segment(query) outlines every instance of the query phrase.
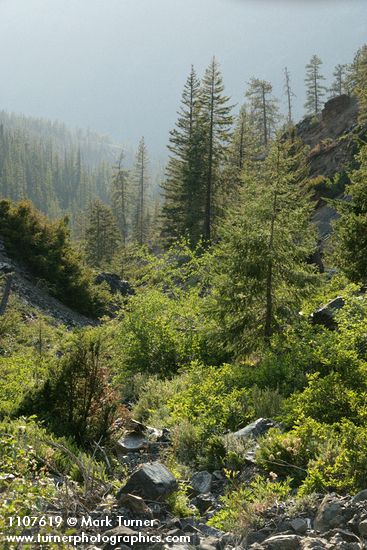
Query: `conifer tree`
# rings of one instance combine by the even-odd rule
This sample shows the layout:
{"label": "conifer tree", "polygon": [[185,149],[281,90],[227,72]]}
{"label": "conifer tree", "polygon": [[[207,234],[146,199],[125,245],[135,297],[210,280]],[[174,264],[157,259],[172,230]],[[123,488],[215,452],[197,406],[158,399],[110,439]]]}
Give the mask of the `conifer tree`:
{"label": "conifer tree", "polygon": [[133,176],[136,189],[136,195],[135,212],[133,225],[134,239],[141,247],[146,241],[148,230],[147,224],[148,206],[148,196],[147,194],[149,181],[148,168],[148,153],[144,138],[142,137],[139,144],[136,159]]}
{"label": "conifer tree", "polygon": [[211,278],[215,303],[214,310],[223,333],[222,337],[226,348],[240,355],[271,339],[272,334],[298,313],[302,293],[307,291],[307,284],[313,269],[306,263],[315,243],[309,219],[312,206],[303,184],[306,176],[306,155],[301,145],[296,141],[275,141],[266,158],[250,176],[246,175],[239,202],[233,212],[229,213],[222,229],[220,242],[214,254]]}
{"label": "conifer tree", "polygon": [[100,267],[111,262],[112,259],[121,241],[121,239],[117,225],[111,209],[99,199],[95,199],[89,208],[85,240],[85,247],[87,259],[89,264],[96,267]]}
{"label": "conifer tree", "polygon": [[343,94],[349,94],[349,89],[347,81],[347,64],[338,64],[335,68],[333,74],[334,79],[331,86],[329,90],[329,94],[331,98],[339,96]]}
{"label": "conifer tree", "polygon": [[326,79],[321,73],[322,60],[317,55],[313,55],[310,61],[306,66],[306,75],[305,79],[306,87],[306,99],[305,108],[309,114],[316,116],[320,113],[323,102],[323,98],[325,95],[326,87],[321,83]]}
{"label": "conifer tree", "polygon": [[360,167],[351,173],[351,183],[347,189],[347,194],[353,199],[349,202],[341,201],[337,203],[340,217],[335,223],[335,232],[333,237],[334,247],[334,258],[338,267],[342,269],[353,282],[367,284],[367,187],[366,183],[367,179],[367,145],[364,145],[357,156],[357,161]]}
{"label": "conifer tree", "polygon": [[267,147],[272,137],[274,136],[277,125],[279,121],[279,114],[277,101],[272,95],[272,87],[271,83],[266,81],[255,78],[251,78],[246,95],[249,101],[251,110],[255,119],[259,138],[259,142],[262,146]]}
{"label": "conifer tree", "polygon": [[120,231],[123,248],[126,246],[128,235],[127,217],[128,191],[129,172],[123,166],[124,152],[122,151],[118,160],[113,170],[111,192],[112,208]]}
{"label": "conifer tree", "polygon": [[202,83],[201,90],[201,110],[202,122],[205,133],[205,172],[206,186],[204,212],[204,219],[203,236],[206,241],[210,241],[212,234],[212,230],[215,214],[215,198],[219,191],[217,187],[219,180],[219,168],[220,162],[225,155],[230,137],[230,130],[233,120],[231,113],[232,108],[229,104],[229,98],[224,95],[224,85],[218,62],[213,58],[205,73]]}
{"label": "conifer tree", "polygon": [[365,123],[367,119],[367,43],[356,52],[354,60],[349,69],[348,79],[348,83],[353,93],[358,97],[359,107],[359,120],[361,123]]}
{"label": "conifer tree", "polygon": [[204,163],[205,158],[203,132],[200,115],[200,83],[193,66],[184,87],[176,127],[170,133],[169,147],[170,155],[166,171],[166,178],[162,185],[164,193],[164,201],[162,209],[162,236],[165,243],[169,244],[176,238],[187,236],[193,244],[201,237],[203,229],[203,207],[205,194]]}
{"label": "conifer tree", "polygon": [[221,187],[223,191],[223,199],[222,201],[224,210],[234,202],[238,201],[238,197],[239,189],[242,184],[243,172],[248,170],[255,160],[260,151],[259,150],[257,139],[257,134],[254,117],[250,111],[248,105],[244,104],[241,108],[235,121],[232,137],[228,150],[227,157],[221,173]]}

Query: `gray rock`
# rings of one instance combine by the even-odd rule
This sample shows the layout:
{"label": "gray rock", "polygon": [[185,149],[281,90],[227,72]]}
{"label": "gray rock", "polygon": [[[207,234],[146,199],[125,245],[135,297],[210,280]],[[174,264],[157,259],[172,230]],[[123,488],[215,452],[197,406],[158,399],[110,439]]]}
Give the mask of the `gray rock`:
{"label": "gray rock", "polygon": [[336,496],[332,495],[326,495],[321,503],[316,516],[314,524],[314,529],[322,533],[327,531],[336,527],[341,527],[345,522],[345,518],[344,509],[341,502]]}
{"label": "gray rock", "polygon": [[367,489],[364,489],[355,495],[352,499],[352,504],[356,504],[360,502],[367,501]]}
{"label": "gray rock", "polygon": [[208,493],[206,494],[202,494],[198,495],[195,499],[192,500],[192,504],[199,510],[200,514],[203,514],[216,503],[216,499],[215,498],[212,494]]}
{"label": "gray rock", "polygon": [[5,273],[10,273],[14,270],[10,263],[4,262],[0,262],[0,272]]}
{"label": "gray rock", "polygon": [[217,550],[218,548],[218,541],[216,538],[212,537],[209,537],[204,540],[201,541],[198,547],[198,550]]}
{"label": "gray rock", "polygon": [[147,439],[142,435],[138,433],[134,432],[126,434],[119,439],[117,443],[119,449],[125,452],[137,452],[147,447],[148,443]]}
{"label": "gray rock", "polygon": [[271,534],[271,530],[268,526],[259,530],[250,532],[247,537],[247,542],[249,545],[257,543],[261,543],[267,539]]}
{"label": "gray rock", "polygon": [[327,545],[327,541],[323,539],[317,538],[305,538],[303,539],[302,540],[302,547],[301,545],[302,550],[322,550],[326,549]]}
{"label": "gray rock", "polygon": [[[123,549],[127,548],[131,548],[131,544],[129,542],[132,536],[136,536],[137,532],[125,526],[121,526],[109,530],[104,533],[104,535],[109,537],[110,541],[103,546],[104,550],[111,550],[116,548],[116,545],[112,544],[113,537],[119,537],[119,542],[118,547]],[[139,550],[143,550],[143,545],[138,543],[134,544],[134,549]]]}
{"label": "gray rock", "polygon": [[278,426],[275,422],[269,419],[260,418],[252,423],[232,434],[234,436],[240,438],[249,438],[251,437],[255,439],[265,434],[270,428]]}
{"label": "gray rock", "polygon": [[96,276],[95,281],[96,284],[100,284],[105,283],[109,286],[110,290],[113,294],[119,293],[123,296],[127,296],[132,295],[135,293],[131,285],[126,281],[121,279],[118,275],[114,273],[102,272]]}
{"label": "gray rock", "polygon": [[290,526],[294,531],[296,534],[303,535],[307,532],[308,526],[306,519],[302,518],[294,518],[294,519],[290,521]]}
{"label": "gray rock", "polygon": [[334,329],[338,326],[335,320],[335,313],[344,307],[345,303],[344,299],[340,295],[338,297],[332,300],[311,314],[311,319],[313,324],[320,324],[330,329]]}
{"label": "gray rock", "polygon": [[195,493],[199,494],[203,494],[210,493],[212,485],[213,475],[206,471],[196,472],[192,478],[190,484]]}
{"label": "gray rock", "polygon": [[301,550],[300,539],[297,535],[277,535],[272,537],[271,537],[264,541],[263,546],[266,550]]}
{"label": "gray rock", "polygon": [[132,474],[123,488],[121,488],[117,496],[128,493],[136,494],[148,499],[155,500],[167,496],[176,490],[178,486],[177,482],[173,475],[165,466],[157,462],[152,463],[147,463],[142,465]]}
{"label": "gray rock", "polygon": [[361,536],[367,538],[367,519],[362,521],[361,521],[358,526],[358,530]]}

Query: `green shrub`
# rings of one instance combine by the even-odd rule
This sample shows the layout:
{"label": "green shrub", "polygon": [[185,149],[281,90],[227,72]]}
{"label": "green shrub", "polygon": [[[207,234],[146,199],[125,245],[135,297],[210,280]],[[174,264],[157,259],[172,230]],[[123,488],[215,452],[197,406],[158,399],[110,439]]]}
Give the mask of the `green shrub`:
{"label": "green shrub", "polygon": [[330,427],[322,425],[311,419],[304,419],[302,423],[289,432],[283,433],[277,428],[271,429],[265,437],[260,440],[260,447],[257,453],[256,458],[258,465],[266,471],[275,473],[281,478],[291,477],[297,486],[307,477],[307,468],[310,460],[315,459],[322,445],[327,442],[330,431]]}
{"label": "green shrub", "polygon": [[27,349],[23,354],[15,354],[9,357],[0,357],[1,384],[0,385],[0,417],[13,414],[16,412],[27,392],[36,387],[39,382],[45,376],[47,369],[36,370],[35,366],[34,357]]}
{"label": "green shrub", "polygon": [[329,492],[334,491],[342,494],[349,493],[355,493],[366,487],[367,481],[367,465],[366,461],[367,445],[367,426],[356,426],[351,422],[347,420],[343,420],[340,424],[334,426],[330,432],[327,443],[323,445],[315,459],[311,460],[308,466],[308,474],[300,489],[300,495],[309,494],[313,492]]}
{"label": "green shrub", "polygon": [[366,398],[366,393],[359,394],[354,390],[348,388],[339,373],[335,372],[321,378],[318,372],[308,377],[308,385],[302,393],[297,393],[290,397],[286,405],[287,414],[286,412],[287,423],[291,424],[302,418],[307,417],[312,418],[322,423],[331,424],[338,422],[346,418],[358,423],[360,411],[363,410]]}
{"label": "green shrub", "polygon": [[254,407],[249,390],[244,387],[243,372],[241,366],[225,365],[218,367],[210,367],[201,365],[197,363],[193,363],[187,372],[186,387],[176,393],[168,402],[168,407],[172,410],[171,415],[174,421],[178,422],[184,419],[200,426],[206,435],[213,433],[221,434],[226,430],[237,430],[253,419],[254,415]]}
{"label": "green shrub", "polygon": [[281,500],[285,500],[289,496],[291,489],[289,480],[281,481],[272,481],[258,475],[248,486],[240,485],[221,498],[223,508],[213,516],[207,523],[211,526],[220,529],[226,532],[229,531],[243,536],[252,527],[261,525],[261,519],[260,514],[264,509]]}
{"label": "green shrub", "polygon": [[[23,529],[9,523],[9,518],[13,516],[23,517],[27,515],[40,517],[47,514],[50,509],[67,510],[71,503],[92,501],[95,497],[92,490],[100,486],[106,488],[108,479],[103,463],[99,463],[95,458],[80,451],[76,446],[65,439],[55,438],[41,425],[31,418],[20,418],[12,421],[6,420],[0,422],[0,531],[19,535]],[[52,475],[62,476],[65,483],[56,487]],[[40,531],[48,531],[46,526]],[[83,482],[80,486],[74,481]]]}
{"label": "green shrub", "polygon": [[157,290],[153,289],[133,297],[129,301],[126,311],[122,312],[123,317],[116,330],[116,353],[118,357],[118,376],[123,379],[134,373],[139,372],[168,376],[177,372],[180,367],[184,366],[197,359],[207,361],[213,356],[207,341],[206,332],[208,328],[208,324],[202,313],[196,292],[185,294],[181,298],[173,299]]}

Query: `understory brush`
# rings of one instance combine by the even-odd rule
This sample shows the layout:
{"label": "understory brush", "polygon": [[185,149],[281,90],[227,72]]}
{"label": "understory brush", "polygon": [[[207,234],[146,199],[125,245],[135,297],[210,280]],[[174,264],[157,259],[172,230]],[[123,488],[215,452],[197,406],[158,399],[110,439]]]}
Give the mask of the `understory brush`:
{"label": "understory brush", "polygon": [[279,481],[267,479],[262,476],[258,476],[247,486],[236,481],[232,482],[232,486],[228,491],[221,499],[222,509],[215,513],[208,523],[211,526],[226,532],[231,532],[243,536],[252,527],[261,527],[262,523],[261,516],[261,512],[275,503],[287,499],[291,493],[290,480]]}
{"label": "understory brush", "polygon": [[[3,420],[0,424],[0,525],[8,533],[20,534],[22,527],[16,523],[10,525],[10,518],[14,516],[21,518],[28,516],[42,517],[50,508],[61,511],[63,517],[78,510],[92,509],[112,486],[107,474],[105,464],[94,456],[82,452],[75,445],[65,438],[56,438],[33,418],[19,418],[15,420]],[[46,523],[40,525],[43,532],[51,529]]]}

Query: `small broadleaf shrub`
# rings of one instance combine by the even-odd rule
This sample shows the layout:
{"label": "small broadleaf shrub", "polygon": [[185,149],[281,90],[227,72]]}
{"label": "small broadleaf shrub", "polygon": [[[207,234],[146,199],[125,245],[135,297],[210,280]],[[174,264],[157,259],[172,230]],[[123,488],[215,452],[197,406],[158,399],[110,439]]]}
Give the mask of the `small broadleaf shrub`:
{"label": "small broadleaf shrub", "polygon": [[174,299],[156,289],[148,290],[131,298],[126,308],[122,313],[122,319],[116,330],[116,354],[118,358],[117,365],[118,370],[117,376],[123,379],[134,373],[140,372],[154,374],[162,377],[174,374],[182,367],[197,359],[209,362],[213,355],[207,340],[208,323],[202,312],[196,292],[185,293],[182,297]]}
{"label": "small broadleaf shrub", "polygon": [[231,490],[225,495],[221,499],[223,507],[220,511],[215,513],[213,517],[208,521],[209,525],[227,532],[230,531],[244,536],[251,526],[261,525],[261,521],[260,512],[276,502],[286,499],[290,494],[291,489],[290,484],[290,480],[278,481],[270,480],[258,475],[248,486],[241,485]]}

